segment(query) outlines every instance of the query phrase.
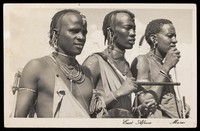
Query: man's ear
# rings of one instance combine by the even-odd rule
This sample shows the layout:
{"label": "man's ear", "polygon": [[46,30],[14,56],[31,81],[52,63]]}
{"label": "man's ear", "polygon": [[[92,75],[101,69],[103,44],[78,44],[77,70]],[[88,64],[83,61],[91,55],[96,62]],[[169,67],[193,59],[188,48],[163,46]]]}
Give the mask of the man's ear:
{"label": "man's ear", "polygon": [[107,29],[107,33],[111,36],[115,35],[114,34],[112,29],[110,28],[112,27],[108,27]]}
{"label": "man's ear", "polygon": [[157,39],[156,35],[155,34],[151,34],[150,37],[150,41],[151,39],[152,43],[156,44],[158,42]]}
{"label": "man's ear", "polygon": [[53,32],[52,38],[57,38],[58,36],[58,31],[54,29]]}

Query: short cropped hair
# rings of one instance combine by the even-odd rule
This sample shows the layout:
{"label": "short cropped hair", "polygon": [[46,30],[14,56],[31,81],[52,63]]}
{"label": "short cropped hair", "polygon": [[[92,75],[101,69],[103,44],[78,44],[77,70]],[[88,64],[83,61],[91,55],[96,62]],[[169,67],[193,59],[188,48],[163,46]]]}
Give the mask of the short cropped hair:
{"label": "short cropped hair", "polygon": [[152,47],[153,46],[153,42],[150,40],[150,36],[153,34],[156,34],[160,32],[162,28],[163,25],[166,24],[172,24],[172,22],[170,20],[166,19],[154,19],[156,20],[152,20],[151,23],[150,21],[146,28],[145,33],[145,38],[148,44]]}

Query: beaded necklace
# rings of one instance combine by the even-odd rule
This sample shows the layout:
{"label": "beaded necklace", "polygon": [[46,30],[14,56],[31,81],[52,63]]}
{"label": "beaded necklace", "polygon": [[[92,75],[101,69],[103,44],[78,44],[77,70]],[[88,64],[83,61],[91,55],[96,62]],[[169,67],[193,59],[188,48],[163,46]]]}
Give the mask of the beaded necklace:
{"label": "beaded necklace", "polygon": [[[62,62],[57,58],[56,58],[55,54],[51,54],[51,58],[52,58],[54,62],[64,74],[70,82],[70,93],[72,93],[73,85],[73,84],[77,87],[79,92],[81,95],[81,97],[84,103],[88,110],[88,106],[84,98],[81,90],[77,84],[79,84],[83,83],[85,79],[85,75],[82,70],[78,62],[76,60],[76,66],[74,68],[70,67],[64,63]],[[77,69],[77,74],[73,75],[74,70],[75,70],[76,67]],[[72,70],[71,72],[69,71]]]}
{"label": "beaded necklace", "polygon": [[151,50],[150,53],[153,57],[155,61],[156,60],[158,63],[158,59],[160,63],[163,64],[163,58],[160,57],[154,53],[151,52],[154,50]]}
{"label": "beaded necklace", "polygon": [[[74,81],[74,82],[79,84],[83,82],[85,79],[85,75],[82,70],[78,62],[76,60],[76,66],[74,67],[70,67],[64,63],[62,62],[57,58],[56,57],[56,56],[52,54],[52,57],[55,59],[53,59],[56,64],[68,79]],[[77,73],[75,74],[73,74],[76,69],[77,69]]]}
{"label": "beaded necklace", "polygon": [[75,58],[75,56],[71,56],[64,54],[60,52],[55,52],[58,54],[68,58]]}

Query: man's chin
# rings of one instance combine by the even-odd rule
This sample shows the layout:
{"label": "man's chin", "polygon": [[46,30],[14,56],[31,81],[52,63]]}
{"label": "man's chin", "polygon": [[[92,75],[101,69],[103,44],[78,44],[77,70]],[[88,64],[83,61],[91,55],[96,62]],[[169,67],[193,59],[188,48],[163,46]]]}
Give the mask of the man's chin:
{"label": "man's chin", "polygon": [[125,49],[132,49],[133,47],[133,45],[130,45],[130,46]]}
{"label": "man's chin", "polygon": [[74,55],[76,56],[81,54],[82,51],[78,52],[77,51]]}

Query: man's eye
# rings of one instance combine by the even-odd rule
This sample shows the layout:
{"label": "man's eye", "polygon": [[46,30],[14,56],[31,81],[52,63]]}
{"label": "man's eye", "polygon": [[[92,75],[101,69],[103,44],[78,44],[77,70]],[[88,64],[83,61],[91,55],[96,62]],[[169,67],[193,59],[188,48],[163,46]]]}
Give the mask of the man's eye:
{"label": "man's eye", "polygon": [[175,35],[168,35],[169,38],[171,38]]}
{"label": "man's eye", "polygon": [[135,25],[134,27],[132,26],[125,26],[125,29],[128,31],[132,29],[135,31]]}
{"label": "man's eye", "polygon": [[71,30],[72,33],[78,33],[80,31],[78,30]]}
{"label": "man's eye", "polygon": [[84,36],[85,35],[87,34],[87,31],[84,31],[82,32]]}
{"label": "man's eye", "polygon": [[176,37],[176,34],[169,34],[168,37],[171,38]]}
{"label": "man's eye", "polygon": [[132,27],[128,26],[124,28],[127,30],[130,30],[131,28]]}

